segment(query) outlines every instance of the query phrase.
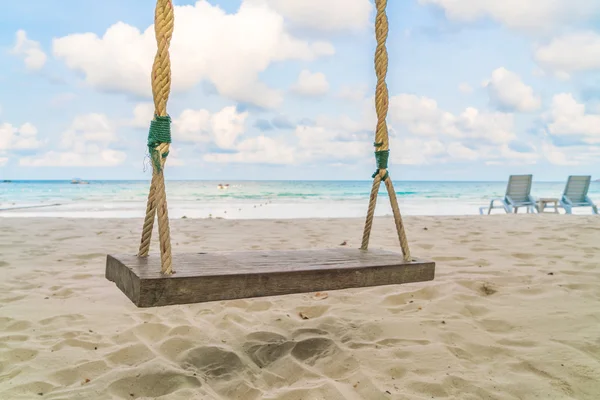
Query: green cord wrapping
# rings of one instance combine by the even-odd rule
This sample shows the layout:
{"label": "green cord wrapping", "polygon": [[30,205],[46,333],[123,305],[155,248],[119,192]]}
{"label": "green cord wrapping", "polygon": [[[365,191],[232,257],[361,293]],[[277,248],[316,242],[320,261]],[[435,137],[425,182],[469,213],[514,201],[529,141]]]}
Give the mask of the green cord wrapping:
{"label": "green cord wrapping", "polygon": [[379,172],[379,170],[384,169],[386,170],[386,172],[382,179],[384,182],[388,177],[388,171],[387,173],[389,155],[390,151],[389,150],[385,150],[383,151],[376,151],[375,154],[376,161],[377,165],[377,169],[373,175],[372,174],[372,178],[375,178]]}
{"label": "green cord wrapping", "polygon": [[156,149],[157,146],[163,143],[171,143],[171,119],[169,115],[163,116],[155,115],[153,120],[151,122],[148,137],[148,144],[149,152],[157,173],[161,171],[161,157],[166,158],[170,152],[160,154]]}

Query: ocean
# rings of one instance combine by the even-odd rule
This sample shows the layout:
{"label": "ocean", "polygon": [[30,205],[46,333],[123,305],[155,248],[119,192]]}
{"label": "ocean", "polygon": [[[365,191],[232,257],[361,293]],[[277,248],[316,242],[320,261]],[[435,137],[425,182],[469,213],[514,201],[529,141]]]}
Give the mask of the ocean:
{"label": "ocean", "polygon": [[[166,185],[170,217],[248,219],[346,217],[365,217],[372,181],[232,181],[228,182],[206,181],[168,181]],[[139,218],[144,217],[149,181],[91,181],[87,184],[73,184],[69,181],[14,181],[0,184],[0,217],[59,217],[82,218]],[[402,215],[476,215],[480,206],[489,205],[489,199],[503,196],[506,189],[506,182],[412,182],[394,182]],[[537,197],[561,197],[565,182],[534,182],[532,194]],[[384,184],[381,186],[376,213],[379,217],[392,214]],[[589,193],[593,200],[600,204],[600,182],[592,182]],[[589,213],[590,209],[577,209],[575,213]],[[219,190],[218,184],[229,184],[227,188]]]}

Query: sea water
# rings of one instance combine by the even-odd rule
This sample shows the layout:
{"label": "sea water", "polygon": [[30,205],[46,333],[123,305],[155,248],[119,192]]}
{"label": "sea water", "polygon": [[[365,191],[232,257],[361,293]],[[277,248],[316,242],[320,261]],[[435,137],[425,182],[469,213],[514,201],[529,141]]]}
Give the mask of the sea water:
{"label": "sea water", "polygon": [[[244,219],[350,217],[364,217],[367,209],[372,182],[368,181],[169,181],[166,185],[170,217]],[[59,217],[82,218],[142,218],[145,213],[149,181],[91,181],[87,184],[73,184],[69,181],[13,181],[0,184],[0,217]],[[502,197],[506,189],[506,182],[394,182],[402,215],[477,215],[479,207],[488,205],[491,198]],[[561,197],[565,182],[534,182],[532,194],[537,197]],[[379,193],[376,215],[380,216],[392,214],[387,193],[383,184]],[[600,182],[592,182],[589,193],[591,199],[600,204]],[[590,213],[582,209],[575,213]]]}

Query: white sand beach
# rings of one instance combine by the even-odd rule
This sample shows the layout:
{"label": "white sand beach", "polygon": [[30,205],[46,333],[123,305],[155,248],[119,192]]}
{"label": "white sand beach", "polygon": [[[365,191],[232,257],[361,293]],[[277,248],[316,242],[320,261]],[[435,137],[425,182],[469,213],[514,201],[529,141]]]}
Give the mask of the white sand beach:
{"label": "white sand beach", "polygon": [[[600,399],[600,217],[533,214],[459,217],[405,217],[412,253],[437,262],[436,279],[430,282],[329,292],[315,297],[314,293],[138,310],[104,275],[106,253],[136,253],[142,221],[134,219],[1,218],[0,228],[0,399],[265,399],[272,400],[433,399]],[[339,246],[343,241],[358,248],[364,219],[249,220],[179,219],[171,222],[173,252],[245,249],[291,249]],[[375,220],[371,246],[399,250],[390,217]]]}

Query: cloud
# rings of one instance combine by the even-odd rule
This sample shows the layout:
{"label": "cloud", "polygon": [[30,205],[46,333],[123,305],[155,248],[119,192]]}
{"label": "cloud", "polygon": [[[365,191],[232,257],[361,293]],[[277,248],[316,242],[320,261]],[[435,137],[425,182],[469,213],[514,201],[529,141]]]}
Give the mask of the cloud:
{"label": "cloud", "polygon": [[534,55],[536,62],[546,69],[553,71],[557,77],[564,80],[569,78],[569,75],[574,72],[596,70],[600,70],[600,34],[591,31],[572,33],[557,37],[553,39],[548,43],[537,48]]}
{"label": "cloud", "polygon": [[600,114],[588,113],[584,104],[578,103],[571,93],[561,93],[553,96],[551,110],[544,116],[548,122],[547,131],[550,135],[559,136],[570,136],[579,137],[584,143],[593,144],[600,144]]}
{"label": "cloud", "polygon": [[600,14],[600,3],[596,1],[582,0],[505,0],[501,1],[495,0],[417,0],[420,5],[434,5],[443,9],[447,18],[455,21],[470,22],[485,18],[489,18],[509,27],[531,31],[547,31],[558,26],[592,19]]}
{"label": "cloud", "polygon": [[61,136],[61,140],[59,144],[59,151],[53,150],[41,155],[21,158],[19,162],[21,166],[37,167],[48,166],[71,167],[100,167],[115,166],[125,162],[126,154],[120,151],[109,149],[109,144],[119,140],[114,129],[105,114],[92,113],[76,116],[70,126]]}
{"label": "cloud", "polygon": [[473,92],[473,90],[472,86],[467,83],[461,83],[458,88],[461,93],[463,93],[468,94]]}
{"label": "cloud", "polygon": [[[391,96],[389,118],[391,162],[397,164],[421,165],[454,162],[470,163],[476,161],[497,163],[528,164],[536,162],[539,158],[534,145],[521,142],[516,151],[513,114],[483,112],[471,107],[456,115],[440,109],[433,99],[406,94]],[[339,165],[373,163],[373,131],[376,121],[372,98],[363,101],[362,112],[351,117],[347,115],[318,115],[312,123],[301,123],[295,127],[293,135],[284,135],[277,137],[256,136],[234,143],[230,148],[231,152],[214,152],[207,155],[204,161],[225,163],[306,164],[334,164]]]}
{"label": "cloud", "polygon": [[274,129],[274,128],[270,121],[266,119],[257,119],[255,122],[254,126],[260,130],[264,132],[265,131],[269,131]]}
{"label": "cloud", "polygon": [[490,101],[499,109],[505,111],[509,111],[532,112],[538,110],[541,106],[541,98],[535,95],[531,87],[523,83],[519,75],[504,68],[500,67],[492,72],[492,75],[489,81],[483,84],[487,88]]}
{"label": "cloud", "polygon": [[365,85],[357,87],[342,86],[337,96],[343,99],[354,101],[359,101],[364,99],[367,89]]}
{"label": "cloud", "polygon": [[571,166],[595,164],[600,157],[600,147],[591,147],[588,145],[582,145],[563,148],[565,147],[557,147],[548,141],[544,141],[542,145],[541,152],[544,158],[552,164],[562,166]]}
{"label": "cloud", "polygon": [[500,112],[484,112],[472,107],[467,107],[462,113],[455,115],[439,108],[436,101],[426,97],[409,94],[400,94],[390,98],[389,114],[390,122],[399,124],[407,129],[410,134],[427,137],[447,137],[456,139],[475,140],[497,145],[508,143],[516,138],[514,131],[514,118],[512,114]]}
{"label": "cloud", "polygon": [[274,128],[281,129],[293,129],[295,126],[286,115],[278,115],[273,118],[271,122]]}
{"label": "cloud", "polygon": [[[440,109],[436,101],[430,98],[408,94],[400,94],[391,97],[388,116],[390,136],[391,160],[395,163],[416,165],[452,162],[497,161],[504,163],[525,164],[534,162],[539,158],[533,145],[527,144],[529,150],[514,151],[509,145],[514,143],[516,137],[513,114],[500,112],[484,112],[472,107],[468,107],[458,115]],[[320,116],[316,118],[315,125],[326,131],[318,131],[321,138],[329,139],[328,148],[338,151],[340,143],[350,143],[345,146],[357,146],[343,149],[355,156],[363,149],[368,160],[372,153],[373,130],[375,126],[376,116],[372,99],[364,100],[362,117],[354,118],[344,115],[334,117],[328,116]],[[337,132],[335,135],[327,134],[327,131]]]}
{"label": "cloud", "polygon": [[0,157],[0,166],[5,166],[8,162],[8,157]]}
{"label": "cloud", "polygon": [[[194,110],[192,109],[184,109],[178,117],[172,117],[172,136],[173,142],[204,143],[214,142],[220,149],[231,149],[238,137],[245,132],[245,124],[249,114],[247,111],[243,112],[238,112],[235,106],[227,106],[217,112],[212,113],[205,109]],[[134,108],[134,118],[129,121],[129,125],[141,128],[148,128],[154,112],[154,107],[153,103],[139,103]]]}
{"label": "cloud", "polygon": [[[262,107],[275,107],[282,102],[282,93],[260,81],[258,77],[272,63],[288,60],[300,60],[309,61],[335,52],[333,46],[327,42],[309,42],[295,38],[285,29],[283,17],[260,1],[244,0],[236,14],[226,14],[223,10],[204,1],[197,1],[195,5],[175,6],[175,27],[170,51],[172,63],[172,90],[176,92],[190,89],[205,79],[209,80],[220,94],[236,101],[253,104]],[[101,38],[91,32],[73,34],[53,40],[53,54],[71,69],[83,73],[87,84],[99,90],[151,97],[150,74],[156,50],[153,25],[142,33],[136,28],[119,21],[108,29]]]}
{"label": "cloud", "polygon": [[330,0],[326,1],[318,0],[304,0],[300,1],[278,0],[267,0],[267,3],[274,9],[280,13],[287,19],[296,25],[322,31],[358,30],[370,27],[371,23],[371,13],[374,9],[371,0]]}
{"label": "cloud", "polygon": [[299,94],[307,96],[319,96],[325,94],[329,89],[329,84],[324,74],[319,72],[312,73],[307,70],[302,70],[299,75],[297,82],[292,86],[292,91]]}
{"label": "cloud", "polygon": [[28,122],[18,127],[14,126],[8,123],[4,123],[0,124],[0,152],[5,152],[13,150],[32,150],[40,147],[44,144],[37,138],[38,131],[36,127]]}
{"label": "cloud", "polygon": [[12,53],[23,57],[26,69],[32,71],[40,70],[46,64],[47,56],[41,48],[40,42],[35,41],[27,38],[27,33],[23,30],[18,30],[16,33],[16,41],[14,46],[12,49]]}
{"label": "cloud", "polygon": [[248,163],[257,164],[272,164],[276,165],[283,164],[292,164],[296,162],[296,158],[295,149],[287,144],[282,140],[262,135],[246,139],[235,145],[236,152],[232,153],[209,153],[204,156],[204,161],[218,163],[240,163],[244,164]]}
{"label": "cloud", "polygon": [[67,93],[61,93],[53,97],[50,101],[50,105],[53,107],[61,107],[69,103],[78,97],[75,93],[65,92]]}

